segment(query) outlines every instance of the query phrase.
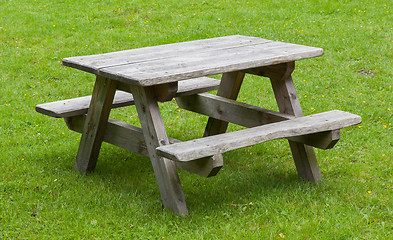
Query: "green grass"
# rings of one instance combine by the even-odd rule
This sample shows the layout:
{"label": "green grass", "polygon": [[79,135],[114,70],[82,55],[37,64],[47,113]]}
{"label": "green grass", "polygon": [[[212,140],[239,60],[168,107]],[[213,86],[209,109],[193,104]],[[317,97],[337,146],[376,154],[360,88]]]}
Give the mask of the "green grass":
{"label": "green grass", "polygon": [[[135,1],[113,0],[102,1],[46,0],[0,0],[0,239],[246,239],[380,239],[385,239],[393,235],[393,125],[393,97],[392,93],[393,77],[393,5],[388,1],[330,1],[326,0],[304,1],[269,0],[265,1],[185,1],[181,0]],[[91,94],[95,76],[60,65],[61,58],[228,35],[246,35],[324,48],[325,53],[322,57],[298,62],[293,76],[305,115],[335,109],[347,111],[363,116],[363,124],[343,130],[341,139],[335,148],[326,151],[316,150],[324,180],[318,185],[298,179],[287,142],[279,140],[235,151],[225,154],[225,165],[216,178],[204,179],[183,171],[179,172],[190,213],[189,217],[179,217],[163,209],[152,169],[148,159],[107,144],[103,145],[96,171],[86,176],[73,172],[73,166],[80,135],[69,131],[62,120],[50,118],[33,111],[36,104]],[[184,111],[177,111],[174,104],[168,103],[161,106],[169,135],[181,139],[189,139],[201,136],[206,118]],[[269,84],[266,79],[248,76],[239,97],[241,101],[277,110]],[[137,124],[135,109],[131,107],[113,111],[114,118]],[[230,130],[238,129],[231,125]]]}

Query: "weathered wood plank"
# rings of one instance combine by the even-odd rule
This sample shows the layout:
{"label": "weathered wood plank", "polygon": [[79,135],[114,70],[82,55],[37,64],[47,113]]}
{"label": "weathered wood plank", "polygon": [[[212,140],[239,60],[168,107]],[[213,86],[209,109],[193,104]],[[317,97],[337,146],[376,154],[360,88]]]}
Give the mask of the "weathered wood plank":
{"label": "weathered wood plank", "polygon": [[74,167],[77,170],[82,173],[93,171],[95,167],[99,153],[104,133],[104,131],[109,115],[116,88],[116,82],[99,76],[97,77],[93,92],[91,103],[87,115],[78,150]]}
{"label": "weathered wood plank", "polygon": [[158,101],[163,102],[170,101],[175,97],[178,90],[178,82],[170,82],[172,83],[168,83],[157,85],[154,86],[154,90],[156,97]]}
{"label": "weathered wood plank", "polygon": [[[125,149],[148,157],[148,153],[143,134],[141,128],[119,121],[113,119],[109,119],[104,133],[103,141]],[[176,162],[176,167],[203,177],[211,177],[217,174],[222,165],[218,165],[216,161],[210,161],[207,157],[190,162]],[[67,125],[70,130],[82,133],[86,117],[85,115],[80,115],[71,117],[65,118]],[[169,144],[182,142],[169,136]]]}
{"label": "weathered wood plank", "polygon": [[[142,131],[142,129],[132,125],[119,121],[113,119],[109,119],[105,129],[105,133],[103,139],[103,141],[125,149],[148,157],[148,153]],[[65,118],[68,128],[73,131],[80,133],[82,133],[84,124],[86,119],[86,115],[79,115],[76,116]],[[173,139],[169,139],[170,143],[174,143],[181,142]]]}
{"label": "weathered wood plank", "polygon": [[155,96],[153,87],[144,88],[140,87],[135,87],[133,90],[133,95],[135,99],[135,105],[137,110],[149,156],[151,161],[164,206],[172,209],[175,214],[184,215],[188,214],[184,195],[177,172],[176,164],[170,160],[157,155],[156,150],[157,147],[170,144],[164,126],[164,125]]}
{"label": "weathered wood plank", "polygon": [[293,119],[295,116],[274,111],[251,105],[234,100],[206,93],[192,95],[175,98],[179,106],[178,107],[191,111],[212,117],[212,118],[232,123],[249,128],[262,125],[285,120]]}
{"label": "weathered wood plank", "polygon": [[99,74],[106,77],[135,85],[147,86],[177,81],[185,79],[218,74],[224,72],[229,72],[281,63],[289,62],[312,57],[320,56],[324,53],[322,49],[278,42],[256,45],[227,49],[221,49],[216,51],[195,53],[188,55],[181,55],[174,57],[133,64],[127,64],[119,66],[103,68],[99,70]]}
{"label": "weathered wood plank", "polygon": [[361,123],[361,117],[353,114],[336,110],[331,111],[284,121],[233,132],[196,139],[195,140],[158,147],[156,150],[159,155],[176,161],[187,161],[217,154],[240,148],[249,146],[276,139],[306,135],[315,133],[335,130]]}
{"label": "weathered wood plank", "polygon": [[237,35],[229,36],[199,40],[162,45],[140,48],[94,55],[71,57],[63,59],[63,65],[75,68],[95,74],[102,68],[127,64],[137,63],[155,60],[164,59],[170,57],[204,51],[207,52],[213,50],[230,48],[249,45],[269,43],[274,41],[253,37],[249,37]]}
{"label": "weathered wood plank", "polygon": [[[295,116],[274,111],[225,98],[206,93],[192,95],[175,98],[179,106],[179,107],[187,110],[206,115],[212,118],[232,123],[249,128],[271,123],[292,119]],[[289,140],[301,143],[322,149],[328,149],[333,147],[337,143],[340,138],[339,130],[335,131],[302,136],[288,138]]]}
{"label": "weathered wood plank", "polygon": [[[86,114],[88,110],[91,99],[91,95],[82,97],[47,103],[36,105],[36,111],[38,112],[52,117],[61,118],[69,117]],[[215,79],[206,77],[197,78],[181,81],[178,84],[178,90],[175,96],[182,96],[215,90],[219,87],[220,80]],[[117,90],[112,104],[112,108],[124,107],[125,106],[134,105],[134,100],[132,94],[125,92]],[[117,88],[129,91],[129,86],[123,86],[120,82]]]}
{"label": "weathered wood plank", "polygon": [[272,41],[258,38],[241,36],[231,36],[221,38],[201,40],[189,42],[144,48],[106,54],[67,58],[62,60],[64,65],[72,67],[127,83],[144,86],[148,86],[160,84],[198,77],[223,73],[293,61],[320,56],[324,53],[322,49],[294,44]]}
{"label": "weathered wood plank", "polygon": [[[87,96],[70,99],[40,104],[36,106],[36,111],[43,114],[53,117],[58,118],[62,118],[80,115],[86,114],[89,108],[91,100],[91,95]],[[132,94],[121,91],[116,91],[116,92],[111,108],[115,108],[122,107],[135,104],[133,99]]]}

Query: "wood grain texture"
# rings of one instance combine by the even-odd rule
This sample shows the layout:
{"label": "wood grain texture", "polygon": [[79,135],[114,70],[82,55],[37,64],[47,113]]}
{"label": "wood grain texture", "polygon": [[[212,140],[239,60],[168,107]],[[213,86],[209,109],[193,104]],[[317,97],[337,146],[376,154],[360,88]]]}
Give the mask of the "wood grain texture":
{"label": "wood grain texture", "polygon": [[[69,117],[86,114],[89,108],[91,100],[91,94],[90,96],[86,96],[64,100],[40,104],[36,106],[36,111],[43,114],[53,117],[58,118],[64,118]],[[116,92],[111,108],[117,108],[131,105],[135,104],[133,99],[132,94],[121,91],[116,91]]]}
{"label": "wood grain texture", "polygon": [[175,98],[179,106],[178,107],[191,111],[205,115],[223,121],[232,123],[249,128],[262,125],[294,118],[295,116],[274,111],[251,105],[234,100],[206,93],[192,95]]}
{"label": "wood grain texture", "polygon": [[[227,72],[222,75],[222,78],[217,92],[217,96],[218,96],[233,100],[236,100],[239,93],[245,75],[244,72]],[[227,126],[228,126],[228,122],[217,119],[210,117],[208,121],[205,129],[204,136],[209,136],[219,134],[226,132]]]}
{"label": "wood grain texture", "polygon": [[63,59],[63,65],[72,67],[134,85],[149,86],[171,82],[175,82],[180,80],[218,74],[225,72],[232,72],[240,70],[294,61],[302,59],[320,56],[323,54],[323,49],[287,43],[286,43],[251,37],[239,36],[228,36],[219,38],[203,40],[131,50],[121,52],[79,57],[75,57]]}
{"label": "wood grain texture", "polygon": [[140,87],[134,87],[132,90],[135,101],[135,105],[137,110],[149,156],[151,161],[164,206],[172,209],[175,214],[182,215],[187,215],[188,211],[186,205],[184,194],[181,186],[177,171],[176,164],[170,160],[157,155],[156,150],[157,147],[170,144],[164,126],[164,125],[155,96],[154,90],[151,86],[146,88]]}
{"label": "wood grain texture", "polygon": [[158,147],[157,151],[159,155],[169,158],[175,161],[191,161],[195,159],[218,154],[232,150],[249,146],[276,139],[306,135],[315,133],[335,130],[361,123],[361,118],[353,114],[336,110],[331,111],[284,121],[233,132],[206,137],[190,141],[163,146]]}
{"label": "wood grain texture", "polygon": [[333,130],[333,131],[314,133],[316,134],[305,135],[287,138],[289,140],[295,142],[304,144],[310,146],[325,150],[333,148],[337,143],[340,139],[340,130]]}
{"label": "wood grain texture", "polygon": [[223,165],[223,158],[221,154],[218,154],[218,155],[200,158],[193,161],[185,162],[175,162],[177,167],[184,170],[198,175],[206,178],[216,176],[222,167]]}
{"label": "wood grain texture", "polygon": [[[237,72],[227,72],[222,74],[220,85],[217,91],[217,95],[229,99],[236,100],[240,90],[244,77],[244,72],[235,71]],[[210,117],[209,118],[205,127],[204,136],[209,136],[224,133],[226,132],[228,126],[228,122]],[[216,175],[223,165],[224,164],[222,154],[218,153],[209,157],[210,162],[214,162],[217,170]]]}
{"label": "wood grain texture", "polygon": [[161,102],[171,101],[176,95],[176,94],[178,91],[178,82],[170,82],[172,83],[168,83],[157,85],[154,86],[154,90],[157,100]]}
{"label": "wood grain texture", "polygon": [[[290,63],[274,65],[244,70],[248,73],[260,76],[268,77],[268,78],[272,79],[272,83],[278,103],[281,112],[288,113],[292,115],[299,116],[303,116],[300,105],[291,76],[291,74],[295,67],[295,62]],[[330,149],[339,141],[340,137],[340,130],[319,133],[303,136],[288,138],[288,140],[304,144],[322,149]],[[291,144],[295,146],[297,144]]]}
{"label": "wood grain texture", "polygon": [[116,82],[114,81],[97,76],[89,109],[87,115],[78,150],[74,167],[77,170],[82,173],[90,172],[94,170],[97,160],[101,145],[110,111],[116,88]]}
{"label": "wood grain texture", "polygon": [[[148,153],[143,134],[142,129],[132,125],[119,121],[112,119],[108,119],[108,122],[106,126],[103,141],[125,149],[148,157]],[[86,118],[86,115],[81,115],[65,118],[68,128],[73,131],[80,133],[82,133]],[[173,139],[168,140],[172,143],[177,143],[181,141]]]}
{"label": "wood grain texture", "polygon": [[233,36],[230,36],[206,39],[153,46],[120,51],[94,55],[71,57],[63,59],[63,65],[94,73],[102,68],[135,63],[139,63],[153,60],[166,59],[169,57],[174,57],[180,55],[191,54],[203,51],[207,52],[213,50],[260,44],[268,43],[273,41],[259,38],[247,37],[236,35]]}
{"label": "wood grain texture", "polygon": [[[149,156],[142,131],[142,129],[138,127],[119,121],[113,119],[109,119],[104,133],[103,141],[122,148],[145,156]],[[211,177],[216,175],[222,166],[216,162],[212,161],[208,158],[204,158],[189,162],[176,162],[176,167],[203,177]],[[67,125],[70,130],[82,133],[86,117],[86,115],[79,115],[65,118]],[[168,137],[170,144],[182,142],[176,139]]]}
{"label": "wood grain texture", "polygon": [[[295,67],[295,62],[286,63],[262,68],[264,76],[266,76],[270,78],[274,94],[278,105],[279,111],[299,117],[303,116],[300,104],[291,75]],[[304,144],[288,140],[295,164],[299,176],[313,182],[319,182],[323,179],[320,171],[315,153],[313,148]]]}
{"label": "wood grain texture", "polygon": [[[85,96],[76,98],[52,102],[48,103],[40,104],[36,106],[36,111],[43,114],[53,117],[59,118],[63,118],[81,115],[86,114],[90,105],[91,96]],[[198,93],[210,91],[218,89],[219,83],[220,85],[220,80],[215,79],[206,77],[200,77],[202,78],[191,79],[185,80],[178,82],[178,89],[175,96],[185,96]],[[116,91],[116,93],[112,104],[112,108],[124,107],[125,106],[134,105],[134,100],[132,94],[127,92],[120,91]],[[129,86],[121,86],[119,82],[117,88],[123,89],[129,91]]]}
{"label": "wood grain texture", "polygon": [[[270,110],[240,102],[206,93],[192,95],[175,98],[179,106],[178,107],[211,117],[218,120],[232,123],[249,128],[286,120],[293,119],[293,115],[278,112]],[[289,138],[289,140],[315,147],[322,149],[328,149],[333,147],[337,143],[340,138],[340,131],[334,131],[314,134]]]}

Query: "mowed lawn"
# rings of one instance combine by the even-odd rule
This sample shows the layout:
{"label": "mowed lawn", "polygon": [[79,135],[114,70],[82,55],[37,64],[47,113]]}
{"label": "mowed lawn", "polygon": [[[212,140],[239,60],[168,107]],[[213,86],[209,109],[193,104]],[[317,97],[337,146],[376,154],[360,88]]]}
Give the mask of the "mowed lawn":
{"label": "mowed lawn", "polygon": [[[115,0],[92,1],[58,0],[0,0],[0,239],[388,239],[393,237],[393,121],[393,3],[388,1],[343,0],[293,1],[283,0],[251,1]],[[163,208],[155,178],[149,159],[108,144],[103,144],[95,172],[84,176],[72,170],[81,135],[68,130],[63,120],[51,118],[35,112],[35,105],[42,103],[87,95],[91,94],[95,77],[91,74],[62,66],[61,58],[93,54],[185,41],[231,35],[236,34],[251,36],[323,48],[326,52],[322,57],[298,61],[293,77],[303,110],[306,115],[337,109],[360,115],[363,119],[362,124],[341,130],[341,139],[332,150],[316,150],[323,179],[319,185],[298,178],[287,142],[282,139],[230,152],[224,154],[225,165],[216,177],[206,179],[181,170],[179,172],[190,215],[186,217],[180,217]],[[168,134],[181,140],[201,137],[207,118],[179,109],[174,101],[160,105]],[[240,101],[275,110],[277,108],[268,79],[247,75],[239,97]],[[110,117],[133,124],[139,125],[134,106],[113,110]],[[237,130],[238,126],[230,125],[229,131]]]}

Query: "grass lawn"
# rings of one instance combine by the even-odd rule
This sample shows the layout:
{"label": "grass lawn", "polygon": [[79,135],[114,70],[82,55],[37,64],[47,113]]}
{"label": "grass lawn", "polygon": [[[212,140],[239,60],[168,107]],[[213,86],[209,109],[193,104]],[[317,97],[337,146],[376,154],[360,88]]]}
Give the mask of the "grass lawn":
{"label": "grass lawn", "polygon": [[[393,236],[393,90],[393,5],[390,1],[334,0],[298,1],[276,0],[257,1],[111,0],[104,1],[46,0],[0,0],[0,239],[385,239]],[[316,151],[324,181],[319,184],[310,183],[298,178],[286,141],[280,140],[230,152],[224,155],[225,165],[216,177],[205,179],[183,171],[179,173],[190,213],[189,217],[179,217],[162,208],[160,196],[149,159],[104,143],[95,173],[84,176],[72,171],[80,135],[68,130],[62,119],[55,119],[36,113],[34,109],[36,104],[91,94],[95,76],[77,70],[61,66],[61,58],[101,53],[162,44],[222,36],[234,34],[246,35],[324,48],[325,53],[322,57],[298,61],[293,77],[305,115],[336,109],[360,115],[363,119],[363,124],[342,130],[341,139],[334,149]],[[169,136],[183,140],[200,137],[207,118],[175,108],[174,102],[160,105]],[[240,101],[272,109],[277,109],[268,80],[248,75],[239,97]],[[134,107],[113,110],[110,117],[136,124],[137,118]],[[230,125],[230,130],[236,130],[238,126]]]}

